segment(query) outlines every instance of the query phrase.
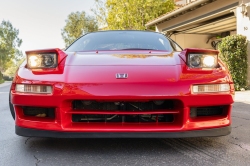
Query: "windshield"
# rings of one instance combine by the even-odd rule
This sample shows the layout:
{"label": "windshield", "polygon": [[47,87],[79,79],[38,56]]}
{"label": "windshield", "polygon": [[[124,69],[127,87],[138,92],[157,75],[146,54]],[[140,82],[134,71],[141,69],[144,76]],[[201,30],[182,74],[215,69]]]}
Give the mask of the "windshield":
{"label": "windshield", "polygon": [[70,51],[74,52],[79,51],[84,51],[105,50],[151,50],[174,51],[181,51],[181,48],[180,48],[173,42],[168,39],[162,34],[154,33],[155,32],[137,31],[107,31],[103,32],[97,32],[88,34],[82,37],[75,42],[70,46],[68,47],[66,51]]}

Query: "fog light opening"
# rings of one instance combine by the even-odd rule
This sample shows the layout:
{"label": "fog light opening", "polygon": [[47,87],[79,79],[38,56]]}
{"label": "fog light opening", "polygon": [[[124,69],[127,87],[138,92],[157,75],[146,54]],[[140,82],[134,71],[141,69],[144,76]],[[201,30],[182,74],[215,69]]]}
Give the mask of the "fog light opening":
{"label": "fog light opening", "polygon": [[36,107],[32,107],[24,106],[23,108],[22,106],[23,112],[23,114],[26,116],[43,117],[42,118],[46,117],[55,118],[55,110],[54,108],[50,108]]}

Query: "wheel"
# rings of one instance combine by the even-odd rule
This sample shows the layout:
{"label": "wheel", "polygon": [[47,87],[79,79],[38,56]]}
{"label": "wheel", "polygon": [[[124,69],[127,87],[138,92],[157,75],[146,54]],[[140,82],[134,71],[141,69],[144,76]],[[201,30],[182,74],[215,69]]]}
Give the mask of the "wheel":
{"label": "wheel", "polygon": [[13,104],[11,102],[11,92],[10,90],[9,97],[9,106],[11,114],[14,120],[15,120],[15,112]]}

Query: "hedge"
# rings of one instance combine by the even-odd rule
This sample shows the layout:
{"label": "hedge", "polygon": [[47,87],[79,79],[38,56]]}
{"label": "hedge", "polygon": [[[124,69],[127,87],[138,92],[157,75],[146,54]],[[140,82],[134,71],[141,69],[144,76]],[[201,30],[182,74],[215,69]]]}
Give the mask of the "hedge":
{"label": "hedge", "polygon": [[248,43],[247,41],[247,37],[242,35],[234,35],[223,38],[221,43],[219,44],[218,48],[220,52],[219,56],[222,61],[226,64],[230,72],[234,82],[235,89],[237,90],[241,90],[242,88],[247,89],[247,72],[248,68],[247,53],[247,47]]}

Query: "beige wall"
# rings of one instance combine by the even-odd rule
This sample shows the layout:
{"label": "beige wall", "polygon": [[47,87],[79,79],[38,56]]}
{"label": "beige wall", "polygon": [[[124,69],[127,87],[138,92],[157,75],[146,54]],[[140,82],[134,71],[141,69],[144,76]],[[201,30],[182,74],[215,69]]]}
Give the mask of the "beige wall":
{"label": "beige wall", "polygon": [[187,0],[180,0],[175,3],[178,5],[183,5],[187,3]]}
{"label": "beige wall", "polygon": [[189,3],[194,1],[196,0],[179,0],[175,3],[178,5],[183,5],[187,3]]}
{"label": "beige wall", "polygon": [[196,48],[209,49],[213,49],[211,45],[211,40],[208,44],[206,43],[209,38],[214,37],[209,35],[204,35],[188,34],[180,34],[178,35],[172,35],[171,38],[179,44],[183,49],[188,48]]}
{"label": "beige wall", "polygon": [[248,14],[247,16],[243,16],[241,12],[241,7],[238,7],[237,10],[237,33],[239,34],[243,34],[241,35],[247,36],[248,42],[248,85],[250,88],[250,0],[244,0],[244,3],[248,5],[247,10],[248,8]]}

